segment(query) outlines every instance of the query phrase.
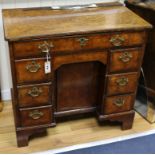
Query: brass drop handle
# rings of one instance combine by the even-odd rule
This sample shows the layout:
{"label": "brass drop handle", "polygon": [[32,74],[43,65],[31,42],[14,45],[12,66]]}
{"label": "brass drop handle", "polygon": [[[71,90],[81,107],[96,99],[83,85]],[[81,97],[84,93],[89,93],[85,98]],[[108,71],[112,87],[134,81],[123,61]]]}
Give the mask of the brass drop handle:
{"label": "brass drop handle", "polygon": [[34,110],[29,113],[29,117],[35,120],[40,119],[44,114],[44,113],[38,110]]}
{"label": "brass drop handle", "polygon": [[42,66],[35,61],[32,61],[30,65],[29,63],[26,67],[27,71],[32,72],[30,73],[34,73],[38,72],[38,71],[41,67]]}
{"label": "brass drop handle", "polygon": [[125,63],[129,62],[132,58],[133,57],[131,53],[127,52],[124,52],[120,57],[119,55],[119,60]]}
{"label": "brass drop handle", "polygon": [[81,47],[86,45],[86,43],[90,40],[87,38],[78,38],[77,40],[80,44]]}
{"label": "brass drop handle", "polygon": [[32,89],[28,91],[28,95],[32,97],[36,97],[40,96],[41,92],[42,94],[42,89],[37,87],[32,87]]}
{"label": "brass drop handle", "polygon": [[124,78],[120,78],[116,80],[116,83],[120,86],[126,86],[127,85],[129,80],[127,79],[129,78],[122,77]]}
{"label": "brass drop handle", "polygon": [[124,105],[125,104],[125,100],[123,98],[119,98],[115,100],[114,103],[116,106],[120,107]]}
{"label": "brass drop handle", "polygon": [[49,53],[51,48],[55,46],[51,43],[46,42],[48,41],[44,41],[44,42],[38,45],[38,47],[41,51],[41,52],[45,53]]}
{"label": "brass drop handle", "polygon": [[110,40],[110,41],[113,45],[117,47],[122,45],[125,40],[125,38],[119,35],[117,35],[113,36]]}

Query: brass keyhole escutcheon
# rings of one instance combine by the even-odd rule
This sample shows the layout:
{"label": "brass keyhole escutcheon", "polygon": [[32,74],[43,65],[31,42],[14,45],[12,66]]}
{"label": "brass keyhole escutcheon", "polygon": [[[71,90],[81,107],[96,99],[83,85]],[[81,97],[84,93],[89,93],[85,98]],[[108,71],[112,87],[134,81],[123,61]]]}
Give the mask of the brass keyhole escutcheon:
{"label": "brass keyhole escutcheon", "polygon": [[86,46],[86,45],[89,40],[88,38],[80,38],[76,40],[80,43],[80,45],[81,47]]}
{"label": "brass keyhole escutcheon", "polygon": [[53,43],[49,43],[46,41],[44,41],[44,42],[38,45],[38,47],[41,51],[41,52],[45,53],[49,53],[51,48],[55,47],[54,46]]}

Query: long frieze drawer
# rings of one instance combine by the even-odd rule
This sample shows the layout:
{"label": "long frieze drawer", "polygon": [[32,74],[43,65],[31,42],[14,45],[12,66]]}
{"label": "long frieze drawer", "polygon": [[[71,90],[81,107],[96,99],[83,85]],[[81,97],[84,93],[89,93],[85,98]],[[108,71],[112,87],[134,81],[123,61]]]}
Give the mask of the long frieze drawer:
{"label": "long frieze drawer", "polygon": [[75,52],[78,50],[95,49],[99,49],[115,47],[129,46],[140,45],[144,43],[145,41],[145,32],[122,32],[118,33],[97,34],[83,35],[85,36],[79,35],[75,37],[72,37],[56,38],[48,40],[31,41],[15,42],[13,44],[13,50],[15,58],[22,58],[34,56],[35,57],[44,56],[47,51],[54,52]]}
{"label": "long frieze drawer", "polygon": [[121,94],[135,92],[136,88],[137,90],[138,78],[139,76],[138,75],[140,74],[136,73],[129,73],[125,74],[120,74],[108,75],[107,78],[107,87],[106,94],[109,95]]}
{"label": "long frieze drawer", "polygon": [[41,82],[45,82],[50,81],[51,74],[45,74],[45,66],[44,68],[45,62],[47,60],[43,59],[27,59],[22,60],[19,60],[15,62],[16,75],[17,81],[18,84],[25,83],[29,83],[36,82],[34,83]]}
{"label": "long frieze drawer", "polygon": [[26,107],[37,106],[46,105],[50,103],[51,97],[50,99],[51,95],[50,97],[51,92],[50,88],[50,84],[39,84],[41,85],[25,86],[19,86],[18,89],[18,101],[19,107]]}
{"label": "long frieze drawer", "polygon": [[103,105],[103,112],[104,114],[108,114],[122,112],[128,111],[133,109],[134,102],[135,96],[134,94],[129,94],[131,95],[122,95],[110,97],[106,97],[104,102]]}
{"label": "long frieze drawer", "polygon": [[47,107],[34,108],[20,109],[21,122],[21,126],[23,127],[32,126],[40,125],[51,124],[53,120],[53,111],[52,106],[45,106]]}
{"label": "long frieze drawer", "polygon": [[138,70],[140,67],[143,53],[142,52],[142,48],[135,48],[131,49],[126,49],[112,50],[110,53],[110,59],[109,72],[113,72],[128,71],[138,71]]}

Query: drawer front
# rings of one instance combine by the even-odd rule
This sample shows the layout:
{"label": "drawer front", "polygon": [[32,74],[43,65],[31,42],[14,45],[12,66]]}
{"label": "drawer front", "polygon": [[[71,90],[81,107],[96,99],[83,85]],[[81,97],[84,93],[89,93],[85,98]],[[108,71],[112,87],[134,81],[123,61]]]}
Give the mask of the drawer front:
{"label": "drawer front", "polygon": [[20,108],[21,121],[21,125],[22,127],[33,126],[39,125],[50,124],[52,123],[52,115],[53,115],[52,111],[52,107],[50,105],[49,107],[39,108],[34,108],[22,110]]}
{"label": "drawer front", "polygon": [[50,90],[50,86],[49,84],[47,85],[40,85],[28,86],[24,87],[26,86],[20,87],[18,89],[18,102],[20,107],[26,107],[35,106],[46,105],[50,103],[50,96],[51,92]]}
{"label": "drawer front", "polygon": [[110,61],[109,72],[131,71],[138,71],[138,70],[140,67],[143,53],[142,50],[143,49],[137,48],[133,49],[129,49],[119,50],[114,50],[110,52]]}
{"label": "drawer front", "polygon": [[135,92],[135,91],[137,88],[138,76],[139,78],[138,73],[130,73],[128,74],[123,74],[111,75],[107,76],[107,95],[113,95],[117,94],[130,93]]}
{"label": "drawer front", "polygon": [[48,40],[32,41],[22,42],[15,42],[13,45],[13,49],[15,58],[22,58],[34,56],[35,57],[40,56],[44,56],[46,51],[61,52],[75,52],[78,50],[95,49],[99,49],[115,47],[127,46],[131,46],[143,44],[145,40],[145,32],[120,32],[122,33],[108,34],[101,34],[80,36],[80,35],[73,37],[57,38]]}
{"label": "drawer front", "polygon": [[128,111],[133,109],[135,95],[131,94],[132,95],[122,95],[111,97],[106,97],[105,102],[103,105],[104,105],[103,108],[103,113],[106,114],[116,113]]}
{"label": "drawer front", "polygon": [[44,82],[44,81],[46,82],[50,80],[50,78],[51,74],[45,74],[44,67],[45,60],[43,59],[32,59],[30,60],[31,59],[27,60],[16,61],[15,66],[16,70],[17,82],[19,84],[23,83],[27,83],[36,82],[34,83],[40,82]]}

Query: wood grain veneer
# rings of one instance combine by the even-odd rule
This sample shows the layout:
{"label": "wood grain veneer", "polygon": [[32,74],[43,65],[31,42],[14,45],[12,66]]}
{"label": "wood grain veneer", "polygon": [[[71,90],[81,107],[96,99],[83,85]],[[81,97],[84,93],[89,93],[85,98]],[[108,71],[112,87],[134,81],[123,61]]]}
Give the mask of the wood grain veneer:
{"label": "wood grain veneer", "polygon": [[[97,32],[101,33],[102,32],[124,30],[131,30],[135,29],[139,30],[143,30],[151,27],[147,22],[140,18],[132,12],[125,7],[121,6],[114,6],[110,7],[104,7],[92,8],[76,10],[60,10],[40,9],[38,12],[38,9],[27,10],[23,9],[12,9],[11,11],[8,9],[3,10],[3,15],[5,31],[5,38],[8,40],[18,40],[24,38],[38,38],[42,36],[46,38],[50,35],[56,35],[54,36],[77,34],[83,33],[85,34],[89,32]],[[139,36],[135,35],[136,39]]]}
{"label": "wood grain veneer", "polygon": [[[9,42],[11,67],[12,71],[13,86],[12,93],[14,114],[18,146],[24,146],[28,145],[28,138],[33,134],[45,131],[47,127],[55,126],[58,119],[62,119],[66,116],[71,117],[78,114],[96,114],[99,121],[109,120],[112,121],[119,121],[122,125],[122,129],[130,129],[133,123],[134,117],[133,107],[142,60],[148,31],[152,26],[123,6],[112,6],[108,7],[87,8],[78,10],[50,10],[49,8],[31,9],[9,9],[3,10],[3,16],[5,35],[5,39]],[[46,52],[48,52],[51,65],[51,72],[46,75],[44,70],[46,59]],[[117,59],[121,56],[121,62]],[[115,99],[115,105],[111,101]],[[122,56],[125,52],[129,54]]]}

